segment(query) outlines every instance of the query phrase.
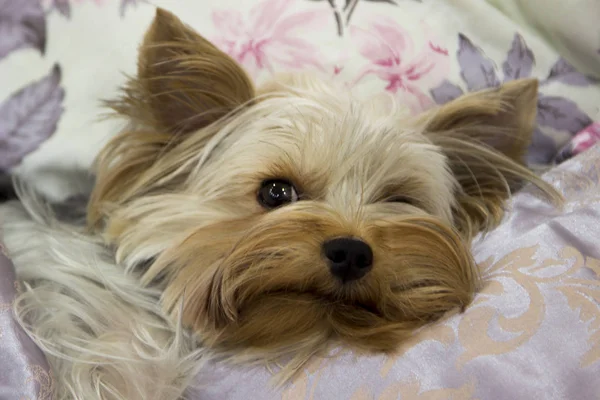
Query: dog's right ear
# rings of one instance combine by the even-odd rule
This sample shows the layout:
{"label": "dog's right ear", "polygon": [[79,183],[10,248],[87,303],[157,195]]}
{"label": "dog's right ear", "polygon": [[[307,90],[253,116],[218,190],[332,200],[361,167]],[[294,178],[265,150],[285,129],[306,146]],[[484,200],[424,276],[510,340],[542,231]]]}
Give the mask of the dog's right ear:
{"label": "dog's right ear", "polygon": [[538,82],[534,79],[521,79],[505,83],[499,87],[468,94],[458,98],[426,113],[419,117],[424,121],[424,134],[443,151],[447,158],[449,168],[452,172],[458,184],[456,195],[457,203],[455,210],[455,225],[466,237],[472,237],[481,230],[489,230],[500,222],[504,212],[505,201],[513,192],[529,182],[534,184],[552,201],[559,205],[560,197],[551,185],[540,178],[526,167],[524,161],[536,125]]}
{"label": "dog's right ear", "polygon": [[125,90],[125,96],[119,101],[112,104],[116,110],[154,128],[157,132],[185,133],[197,130],[217,120],[232,110],[250,101],[254,96],[254,89],[251,80],[245,72],[235,61],[197,33],[171,13],[159,8],[152,24],[146,34],[139,51],[137,76]]}
{"label": "dog's right ear", "polygon": [[217,130],[210,127],[229,114],[250,104],[256,93],[251,80],[244,70],[230,57],[183,23],[175,15],[158,8],[153,22],[146,34],[139,52],[137,76],[130,80],[123,90],[121,98],[106,103],[114,110],[134,122],[134,126],[116,137],[106,145],[95,161],[96,183],[88,207],[88,225],[98,227],[101,221],[115,209],[141,196],[159,192],[180,177],[177,173],[190,156],[198,155]]}

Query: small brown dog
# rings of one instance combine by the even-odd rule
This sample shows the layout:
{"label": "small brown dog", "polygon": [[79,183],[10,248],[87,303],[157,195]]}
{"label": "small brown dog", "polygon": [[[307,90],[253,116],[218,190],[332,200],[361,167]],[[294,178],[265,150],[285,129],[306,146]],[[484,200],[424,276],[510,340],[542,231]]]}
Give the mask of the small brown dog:
{"label": "small brown dog", "polygon": [[178,397],[192,377],[194,340],[184,341],[170,320],[196,331],[204,349],[221,350],[229,354],[259,354],[269,360],[295,355],[294,370],[311,355],[336,342],[365,351],[392,351],[418,328],[470,303],[478,286],[478,273],[469,248],[474,237],[501,221],[505,200],[526,181],[535,184],[552,200],[560,200],[556,192],[522,164],[536,121],[537,81],[520,79],[495,89],[467,95],[418,117],[407,117],[398,104],[356,100],[350,93],[307,75],[288,75],[256,88],[239,65],[168,12],[160,9],[140,49],[138,75],[128,83],[122,98],[109,104],[132,124],[106,146],[96,161],[96,183],[86,213],[91,233],[60,222],[22,195],[30,221],[18,221],[16,210],[7,212],[6,241],[27,289],[17,301],[17,315],[47,354],[61,383],[58,392],[87,398],[162,399]]}
{"label": "small brown dog", "polygon": [[89,208],[89,222],[117,249],[118,261],[130,268],[145,264],[144,284],[164,283],[163,306],[175,315],[183,298],[182,319],[210,346],[290,349],[312,353],[333,338],[366,350],[391,351],[415,329],[457,307],[467,307],[475,292],[478,281],[469,243],[475,234],[493,226],[501,219],[504,201],[521,182],[529,180],[551,194],[551,188],[520,164],[533,132],[538,84],[535,80],[512,81],[495,90],[465,96],[415,119],[402,118],[397,110],[381,111],[375,102],[364,104],[312,77],[288,76],[257,89],[239,65],[168,12],[160,10],[141,47],[138,74],[112,108],[134,121],[136,125],[113,140],[98,157],[97,182]]}

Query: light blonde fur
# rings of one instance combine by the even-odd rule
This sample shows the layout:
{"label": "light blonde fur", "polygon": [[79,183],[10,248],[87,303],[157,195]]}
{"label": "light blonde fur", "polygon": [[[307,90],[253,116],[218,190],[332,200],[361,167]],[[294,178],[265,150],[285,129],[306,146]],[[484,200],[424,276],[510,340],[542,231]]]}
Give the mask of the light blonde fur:
{"label": "light blonde fur", "polygon": [[[160,10],[140,49],[138,75],[126,86],[120,99],[108,103],[131,125],[107,145],[98,156],[95,169],[96,183],[87,208],[87,230],[60,222],[30,195],[23,195],[31,220],[13,210],[6,227],[8,244],[26,289],[16,302],[16,311],[27,329],[47,353],[58,379],[58,398],[169,399],[181,396],[198,366],[209,356],[226,356],[236,362],[292,360],[282,375],[288,379],[308,358],[338,343],[359,351],[391,352],[417,329],[471,303],[480,281],[469,247],[474,236],[499,224],[506,199],[523,184],[534,183],[551,201],[561,201],[554,189],[521,164],[535,124],[537,81],[523,80],[463,97],[418,117],[408,117],[397,103],[383,109],[377,101],[355,99],[351,93],[307,75],[286,75],[256,89],[241,67],[168,12]],[[373,269],[361,280],[343,285],[331,276],[322,252],[323,242],[338,237],[360,238],[373,249]],[[280,178],[295,185],[300,201],[267,211],[256,199],[262,182]],[[23,241],[24,232],[32,232],[36,241]]]}

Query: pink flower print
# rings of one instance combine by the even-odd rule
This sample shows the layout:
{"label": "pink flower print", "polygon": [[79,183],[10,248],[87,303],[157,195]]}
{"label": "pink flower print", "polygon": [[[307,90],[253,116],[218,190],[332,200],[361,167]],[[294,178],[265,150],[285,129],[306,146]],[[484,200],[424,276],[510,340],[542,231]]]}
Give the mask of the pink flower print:
{"label": "pink flower print", "polygon": [[328,47],[328,53],[329,60],[327,63],[327,68],[329,73],[331,74],[332,78],[336,79],[342,75],[346,76],[347,69],[346,67],[351,63],[354,55],[349,46],[345,45],[337,45],[334,47]]}
{"label": "pink flower print", "polygon": [[309,32],[313,30],[328,17],[315,11],[291,12],[294,0],[265,0],[254,6],[246,16],[236,10],[223,10],[213,12],[212,17],[213,23],[220,31],[221,36],[213,39],[213,43],[231,56],[246,68],[250,74],[256,76],[263,70],[273,72],[280,66],[293,69],[303,69],[310,68],[323,69],[317,47],[313,45],[303,37]]}
{"label": "pink flower print", "polygon": [[600,139],[600,122],[597,122],[587,127],[576,135],[572,140],[575,153],[580,153],[590,148],[597,143]]}
{"label": "pink flower print", "polygon": [[574,136],[556,155],[554,162],[558,164],[563,162],[587,150],[600,142],[600,122],[595,122],[585,128]]}
{"label": "pink flower print", "polygon": [[367,29],[351,28],[351,35],[356,44],[361,55],[371,62],[359,75],[354,84],[358,83],[368,75],[374,75],[388,84],[384,89],[400,96],[414,114],[431,107],[435,104],[428,94],[426,90],[438,84],[445,78],[449,70],[450,62],[447,49],[434,39],[424,26],[424,43],[418,50],[409,34],[395,22],[390,20],[382,20],[374,23]]}

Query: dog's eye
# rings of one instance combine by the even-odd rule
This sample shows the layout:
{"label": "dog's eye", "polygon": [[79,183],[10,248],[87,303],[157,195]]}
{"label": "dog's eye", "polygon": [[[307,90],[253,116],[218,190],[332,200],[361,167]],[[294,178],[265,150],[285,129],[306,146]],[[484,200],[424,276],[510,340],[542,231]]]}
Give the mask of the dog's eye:
{"label": "dog's eye", "polygon": [[270,209],[276,208],[286,204],[298,201],[298,195],[294,186],[290,183],[283,180],[271,180],[263,182],[263,183],[258,193],[258,202],[264,207]]}

